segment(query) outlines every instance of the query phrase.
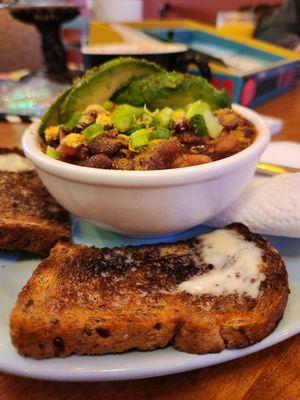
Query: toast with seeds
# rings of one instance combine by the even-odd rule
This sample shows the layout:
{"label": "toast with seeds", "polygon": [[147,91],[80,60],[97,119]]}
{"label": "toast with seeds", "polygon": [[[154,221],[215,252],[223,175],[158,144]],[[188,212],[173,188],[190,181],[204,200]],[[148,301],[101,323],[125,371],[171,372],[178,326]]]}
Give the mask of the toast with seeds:
{"label": "toast with seeds", "polygon": [[2,148],[0,151],[0,249],[5,250],[24,250],[36,253],[40,255],[47,255],[54,244],[59,241],[70,241],[70,229],[68,213],[55,201],[45,188],[34,170],[33,166],[25,157],[21,150],[17,149],[8,149]]}
{"label": "toast with seeds", "polygon": [[[20,294],[10,316],[10,331],[13,344],[21,355],[37,358],[64,357],[73,354],[98,354],[123,352],[130,349],[151,350],[171,345],[182,351],[200,354],[220,351],[226,348],[241,348],[258,342],[274,330],[282,316],[288,299],[289,290],[286,267],[280,255],[264,237],[250,232],[248,228],[240,224],[231,224],[214,235],[210,234],[171,244],[146,245],[137,247],[126,247],[110,249],[58,243],[52,250],[49,257],[40,264]],[[227,251],[225,241],[213,243],[217,235],[229,239]],[[234,243],[238,243],[239,247],[235,252]],[[195,280],[197,284],[190,288]]]}

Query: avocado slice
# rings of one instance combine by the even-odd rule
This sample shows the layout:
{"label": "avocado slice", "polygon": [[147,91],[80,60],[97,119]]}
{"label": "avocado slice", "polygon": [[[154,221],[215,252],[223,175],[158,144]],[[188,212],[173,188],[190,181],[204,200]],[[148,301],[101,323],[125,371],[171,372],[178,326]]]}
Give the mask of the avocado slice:
{"label": "avocado slice", "polygon": [[61,108],[61,116],[62,122],[66,122],[72,115],[76,111],[83,111],[89,104],[100,104],[109,99],[114,93],[125,85],[131,79],[147,75],[155,72],[162,71],[160,67],[153,63],[144,60],[131,58],[132,57],[123,57],[114,59],[103,64],[99,67],[92,70],[87,73],[84,78],[80,79],[65,98]]}
{"label": "avocado slice", "polygon": [[[45,113],[42,118],[41,121],[38,131],[39,135],[43,136],[45,129],[50,126],[58,125],[61,121],[60,112],[61,114],[61,107],[64,101],[68,95],[71,91],[73,87],[78,85],[82,79],[82,77],[77,77],[73,82],[72,86],[71,86],[58,96],[56,99]],[[94,68],[86,72],[85,76],[86,76],[94,71]]]}
{"label": "avocado slice", "polygon": [[117,104],[127,103],[139,107],[146,105],[148,109],[152,110],[159,109],[166,107],[177,108],[183,107],[195,101],[200,99],[209,104],[212,110],[223,108],[230,107],[230,101],[227,92],[223,90],[217,90],[203,78],[199,76],[189,75],[185,75],[175,72],[169,72],[163,71],[154,73],[145,77],[141,77],[133,80],[126,86],[114,94],[113,99]]}
{"label": "avocado slice", "polygon": [[52,104],[43,116],[40,123],[38,131],[39,135],[43,136],[45,129],[50,126],[58,125],[60,121],[60,112],[61,106],[64,101],[68,95],[71,91],[71,88],[68,88],[68,89],[57,97],[57,98]]}

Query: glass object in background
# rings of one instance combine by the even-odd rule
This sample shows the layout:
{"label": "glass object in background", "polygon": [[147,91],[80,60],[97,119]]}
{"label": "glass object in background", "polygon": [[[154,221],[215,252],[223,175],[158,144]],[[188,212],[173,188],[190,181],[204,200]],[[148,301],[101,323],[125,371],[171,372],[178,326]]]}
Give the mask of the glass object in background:
{"label": "glass object in background", "polygon": [[74,5],[61,2],[51,2],[21,1],[16,4],[11,6],[10,9],[12,16],[22,22],[35,25],[41,36],[41,45],[44,61],[44,71],[46,76],[51,79],[57,81],[70,81],[71,77],[66,64],[66,54],[61,40],[60,33],[61,24],[71,20],[79,15],[79,7]]}
{"label": "glass object in background", "polygon": [[0,80],[0,120],[5,119],[4,116],[13,115],[30,118],[35,117],[39,117],[44,114],[44,113],[51,103],[56,98],[58,94],[65,90],[66,85],[58,82],[52,81],[51,82],[40,75],[34,75],[28,79],[24,79],[19,82]]}
{"label": "glass object in background", "polygon": [[[78,72],[70,72],[67,68],[65,50],[62,43],[60,35],[61,24],[65,22],[73,19],[79,15],[80,7],[63,2],[53,1],[24,1],[11,2],[8,8],[13,17],[25,23],[33,24],[39,31],[41,38],[41,45],[44,61],[44,67],[36,73],[18,82],[11,82],[3,80],[0,83],[0,118],[4,118],[8,115],[16,115],[28,118],[42,115],[57,96],[60,93],[68,86],[74,76],[78,76]],[[17,50],[12,49],[17,54]]]}
{"label": "glass object in background", "polygon": [[111,22],[128,21],[138,21],[143,19],[143,0],[94,0],[90,3],[92,18],[94,19]]}
{"label": "glass object in background", "polygon": [[255,14],[251,12],[241,12],[234,11],[230,12],[218,12],[216,19],[216,27],[219,32],[227,34],[232,34],[236,36],[243,37],[251,38],[254,32],[256,23],[255,22]]}

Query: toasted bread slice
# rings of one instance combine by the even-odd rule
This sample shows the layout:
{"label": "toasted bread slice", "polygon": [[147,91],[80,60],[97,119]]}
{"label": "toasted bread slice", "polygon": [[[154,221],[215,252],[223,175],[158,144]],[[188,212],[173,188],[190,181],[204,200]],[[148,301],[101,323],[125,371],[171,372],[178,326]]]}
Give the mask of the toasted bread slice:
{"label": "toasted bread slice", "polygon": [[172,244],[150,245],[109,249],[99,249],[82,245],[57,244],[52,250],[50,256],[40,264],[27,284],[21,292],[10,316],[10,330],[12,341],[20,354],[36,358],[58,356],[63,357],[73,354],[98,354],[120,352],[130,349],[150,350],[170,344],[183,351],[200,354],[220,351],[225,348],[241,348],[257,342],[273,331],[282,316],[287,300],[289,291],[286,268],[279,254],[266,239],[251,232],[242,224],[233,224],[224,229],[239,236],[243,241],[252,243],[261,250],[262,263],[256,267],[264,274],[264,280],[260,283],[258,296],[254,298],[248,295],[235,293],[217,296],[206,294],[197,296],[177,289],[180,284],[196,275],[207,274],[215,267],[203,263],[201,252],[202,236]]}
{"label": "toasted bread slice", "polygon": [[21,150],[17,149],[0,149],[0,249],[9,250],[27,250],[42,255],[47,255],[54,244],[59,241],[70,241],[70,230],[68,213],[57,203],[47,191],[40,180],[29,161],[25,158]]}

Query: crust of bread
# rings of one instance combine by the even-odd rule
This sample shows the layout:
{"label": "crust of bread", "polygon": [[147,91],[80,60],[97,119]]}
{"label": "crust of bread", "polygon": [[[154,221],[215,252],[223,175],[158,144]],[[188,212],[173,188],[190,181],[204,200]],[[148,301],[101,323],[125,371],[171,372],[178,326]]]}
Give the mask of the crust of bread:
{"label": "crust of bread", "polygon": [[[16,172],[0,171],[0,249],[7,250],[24,250],[36,253],[40,255],[48,255],[53,245],[59,241],[70,241],[70,229],[68,213],[57,203],[47,191],[38,177],[35,171],[26,171]],[[21,150],[17,149],[5,149],[1,148],[0,154],[4,154],[15,153],[24,156]]]}
{"label": "crust of bread", "polygon": [[225,229],[234,229],[248,241],[254,241],[263,251],[263,264],[259,267],[267,277],[261,284],[258,298],[237,295],[217,296],[197,296],[172,290],[178,284],[192,276],[202,267],[204,274],[206,266],[196,261],[192,254],[202,237],[171,244],[105,249],[59,243],[53,248],[49,257],[41,263],[19,295],[10,317],[10,330],[12,341],[20,354],[36,358],[59,356],[63,357],[73,354],[92,354],[119,353],[130,349],[149,350],[165,347],[170,344],[182,351],[200,354],[220,351],[226,348],[241,348],[258,342],[274,330],[282,316],[287,302],[289,291],[286,268],[280,255],[264,237],[252,233],[242,224],[231,224]]}
{"label": "crust of bread", "polygon": [[0,219],[0,249],[7,250],[17,251],[19,250],[32,252],[42,256],[48,255],[52,247],[59,241],[70,241],[70,233],[69,229],[66,225],[54,226],[51,223],[47,224],[39,221],[33,222],[29,222]]}

